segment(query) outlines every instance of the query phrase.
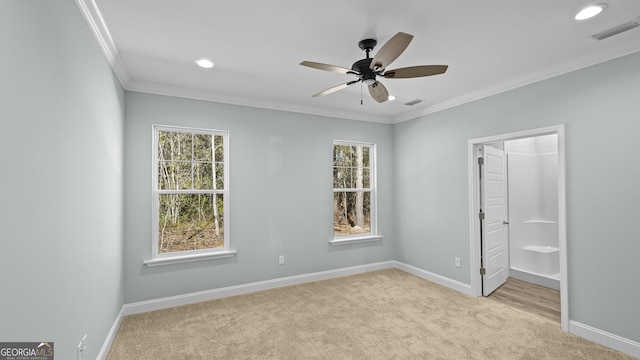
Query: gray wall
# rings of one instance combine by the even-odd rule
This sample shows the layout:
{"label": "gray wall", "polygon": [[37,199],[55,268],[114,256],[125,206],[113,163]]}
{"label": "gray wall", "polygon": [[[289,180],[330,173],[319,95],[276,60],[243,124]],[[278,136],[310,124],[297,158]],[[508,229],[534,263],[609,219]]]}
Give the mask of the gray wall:
{"label": "gray wall", "polygon": [[54,341],[56,359],[76,359],[76,346],[87,333],[87,360],[96,357],[123,303],[122,260],[123,129],[124,93],[73,1],[39,1],[5,0],[0,3],[0,40],[2,55],[0,59],[0,195],[0,341]]}
{"label": "gray wall", "polygon": [[[393,151],[395,182],[399,186],[394,194],[396,255],[398,260],[465,283],[469,283],[469,241],[467,163],[467,141],[470,139],[565,123],[567,198],[567,228],[570,319],[640,342],[640,289],[638,285],[640,244],[637,225],[640,218],[640,187],[638,183],[640,172],[637,147],[640,128],[640,53],[612,61],[406,122],[394,126]],[[460,269],[454,268],[454,257],[461,257],[464,266]]]}
{"label": "gray wall", "polygon": [[[126,92],[125,160],[125,303],[129,303],[204,290],[393,259],[392,194],[393,188],[391,168],[392,134],[391,125],[338,119],[130,92]],[[230,130],[230,192],[229,213],[231,247],[239,252],[233,258],[186,263],[149,268],[142,261],[151,258],[152,221],[151,208],[152,124],[157,124],[226,130]],[[384,237],[382,241],[347,245],[331,246],[328,242],[332,237],[332,143],[334,139],[377,143],[379,231]],[[285,265],[278,265],[279,254],[285,255]]]}

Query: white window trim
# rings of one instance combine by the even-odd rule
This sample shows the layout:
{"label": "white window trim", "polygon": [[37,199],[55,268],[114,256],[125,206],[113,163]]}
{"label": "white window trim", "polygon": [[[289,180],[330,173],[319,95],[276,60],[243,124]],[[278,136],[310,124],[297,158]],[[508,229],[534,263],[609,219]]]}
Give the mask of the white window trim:
{"label": "white window trim", "polygon": [[382,235],[378,235],[366,234],[368,235],[350,236],[343,236],[339,238],[335,238],[329,241],[330,245],[340,245],[357,243],[366,242],[378,241],[382,240],[383,236]]}
{"label": "white window trim", "polygon": [[201,253],[189,252],[185,252],[185,254],[177,255],[181,253],[175,253],[170,256],[166,256],[158,257],[148,260],[142,261],[146,266],[151,267],[162,265],[169,265],[173,264],[197,261],[228,258],[234,256],[237,252],[234,250],[218,250],[214,252],[210,251]]}
{"label": "white window trim", "polygon": [[[370,218],[370,232],[365,234],[335,236],[328,242],[332,245],[341,245],[365,242],[378,241],[382,240],[383,236],[378,233],[377,214],[377,145],[374,143],[340,140],[334,140],[332,144],[332,154],[335,145],[356,146],[368,146],[371,148],[369,156],[370,156],[370,178],[371,189],[349,189],[346,191],[356,191],[365,190],[370,192],[371,199]],[[333,192],[340,191],[345,191],[345,189],[335,189],[334,187]],[[333,161],[332,163],[332,171],[333,169]]]}
{"label": "white window trim", "polygon": [[[152,175],[152,246],[151,259],[144,260],[142,263],[149,267],[197,261],[228,258],[234,256],[237,252],[230,248],[229,215],[229,132],[224,130],[219,130],[196,128],[183,127],[159,125],[154,124],[152,127]],[[224,210],[223,215],[224,223],[223,227],[224,235],[224,246],[220,248],[195,250],[167,253],[158,253],[158,221],[159,217],[158,210],[159,205],[158,200],[158,195],[168,191],[158,189],[158,181],[157,166],[158,158],[157,147],[158,135],[160,131],[177,132],[186,132],[200,134],[222,135],[224,146],[224,170],[223,179],[224,189],[219,189],[215,191],[203,190],[186,190],[177,192],[192,193],[216,193],[223,194],[224,202]]]}

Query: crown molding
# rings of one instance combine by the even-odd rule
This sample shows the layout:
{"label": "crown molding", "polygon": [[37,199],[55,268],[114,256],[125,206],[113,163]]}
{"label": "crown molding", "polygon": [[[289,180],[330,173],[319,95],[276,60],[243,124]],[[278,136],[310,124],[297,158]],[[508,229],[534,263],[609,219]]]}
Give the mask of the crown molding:
{"label": "crown molding", "polygon": [[258,108],[281,111],[345,119],[390,124],[391,119],[383,116],[378,116],[320,108],[294,105],[294,104],[231,95],[196,89],[178,87],[148,82],[136,81],[129,82],[125,89],[131,91],[191,99]]}
{"label": "crown molding", "polygon": [[103,52],[107,60],[123,87],[126,88],[130,81],[130,77],[125,67],[121,57],[107,27],[102,15],[94,0],[75,0],[77,5],[95,38],[99,46]]}
{"label": "crown molding", "polygon": [[448,109],[506,92],[564,75],[573,72],[613,60],[639,52],[638,49],[632,48],[604,57],[599,54],[594,56],[581,58],[580,61],[560,65],[553,68],[537,72],[473,92],[464,95],[456,98],[410,112],[408,112],[392,118],[391,124],[395,124],[414,119]]}

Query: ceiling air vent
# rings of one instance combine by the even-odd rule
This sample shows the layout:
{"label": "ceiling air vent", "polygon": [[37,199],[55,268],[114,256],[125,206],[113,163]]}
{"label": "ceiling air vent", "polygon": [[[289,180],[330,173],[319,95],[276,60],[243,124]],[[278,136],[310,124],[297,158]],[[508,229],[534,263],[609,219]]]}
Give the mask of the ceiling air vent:
{"label": "ceiling air vent", "polygon": [[636,20],[632,20],[609,29],[596,34],[592,35],[592,38],[596,40],[602,40],[640,26],[640,22]]}
{"label": "ceiling air vent", "polygon": [[411,106],[415,105],[423,101],[424,100],[419,99],[415,99],[415,100],[410,101],[404,104],[404,105]]}

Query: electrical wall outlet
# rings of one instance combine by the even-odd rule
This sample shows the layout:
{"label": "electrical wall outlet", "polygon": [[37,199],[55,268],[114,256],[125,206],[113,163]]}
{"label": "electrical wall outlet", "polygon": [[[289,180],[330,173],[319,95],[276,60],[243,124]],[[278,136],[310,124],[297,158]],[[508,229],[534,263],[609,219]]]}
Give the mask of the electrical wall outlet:
{"label": "electrical wall outlet", "polygon": [[279,264],[281,265],[285,263],[284,256],[285,255],[280,255],[279,258]]}
{"label": "electrical wall outlet", "polygon": [[460,268],[461,266],[461,262],[460,258],[455,258],[455,267]]}

